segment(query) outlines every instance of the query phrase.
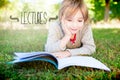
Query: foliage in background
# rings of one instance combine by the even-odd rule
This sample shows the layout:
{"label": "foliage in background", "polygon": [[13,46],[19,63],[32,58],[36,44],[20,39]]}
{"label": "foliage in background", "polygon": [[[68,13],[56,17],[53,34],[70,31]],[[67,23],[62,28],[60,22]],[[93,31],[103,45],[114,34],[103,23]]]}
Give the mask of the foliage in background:
{"label": "foliage in background", "polygon": [[94,22],[99,21],[104,19],[104,10],[105,4],[104,0],[91,0],[91,4],[95,5],[93,6],[95,7],[89,10],[92,10],[94,13],[93,17],[92,15],[92,20],[96,21]]}
{"label": "foliage in background", "polygon": [[9,3],[9,1],[7,0],[0,0],[0,8],[2,8],[8,5]]}
{"label": "foliage in background", "polygon": [[[5,0],[0,0],[0,21],[6,21],[8,20],[9,22],[9,15],[12,15],[20,17],[20,15],[21,17],[20,12],[27,11],[44,11],[42,12],[46,11],[48,15],[48,17],[52,16],[53,17],[58,15],[58,12],[60,7],[60,3],[52,4],[50,5],[48,1],[50,0],[43,0],[45,1],[40,0],[36,0],[32,2],[26,2],[22,0],[9,0],[11,1]],[[99,21],[104,20],[105,10],[105,1],[109,1],[107,0],[85,0],[85,1],[87,5],[89,10],[90,18],[95,22]],[[115,18],[120,19],[120,1],[118,0],[110,0],[110,9],[109,13],[110,17],[109,18],[110,20]]]}
{"label": "foliage in background", "polygon": [[110,6],[111,12],[110,17],[111,15],[111,19],[116,18],[118,18],[120,21],[120,13],[119,15],[120,11],[120,1],[116,2],[111,2],[112,4]]}
{"label": "foliage in background", "polygon": [[[94,6],[93,8],[89,8],[91,9],[89,10],[94,12],[94,15],[92,17],[94,18],[92,18],[95,22],[98,21],[104,20],[105,10],[105,0],[90,0],[91,5],[95,5]],[[119,15],[120,11],[120,1],[118,0],[110,0],[110,6],[109,15],[110,15],[109,19],[114,19],[115,18],[120,19],[120,13]]]}
{"label": "foliage in background", "polygon": [[6,14],[2,15],[4,13],[2,12],[7,12],[3,10],[7,9],[5,8],[8,7],[9,3],[10,4],[9,0],[0,0],[0,21],[5,21],[4,15]]}

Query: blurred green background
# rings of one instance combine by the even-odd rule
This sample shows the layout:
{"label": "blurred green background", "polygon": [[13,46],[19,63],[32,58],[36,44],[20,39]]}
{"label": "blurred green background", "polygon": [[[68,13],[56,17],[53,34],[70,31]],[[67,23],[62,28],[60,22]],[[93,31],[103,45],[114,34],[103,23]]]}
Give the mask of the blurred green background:
{"label": "blurred green background", "polygon": [[[9,20],[9,16],[12,15],[19,17],[21,16],[20,13],[20,12],[29,11],[46,11],[49,15],[50,16],[58,15],[58,11],[60,7],[60,4],[62,0],[50,0],[52,1],[46,0],[33,0],[35,1],[31,0],[0,0],[0,21],[7,21]],[[86,3],[89,9],[90,18],[94,20],[96,22],[102,20],[107,21],[113,19],[119,19],[120,21],[120,15],[117,13],[120,13],[120,1],[118,0],[85,0]]]}

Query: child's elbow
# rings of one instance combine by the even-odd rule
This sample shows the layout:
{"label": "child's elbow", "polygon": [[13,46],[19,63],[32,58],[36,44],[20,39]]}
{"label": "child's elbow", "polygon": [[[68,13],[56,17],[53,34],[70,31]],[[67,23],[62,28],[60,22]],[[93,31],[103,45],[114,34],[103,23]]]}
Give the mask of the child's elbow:
{"label": "child's elbow", "polygon": [[49,47],[46,43],[45,45],[45,50],[46,52],[50,52]]}
{"label": "child's elbow", "polygon": [[90,50],[90,54],[94,54],[96,51],[96,46],[92,46],[92,48]]}
{"label": "child's elbow", "polygon": [[46,44],[45,47],[45,51],[51,53],[55,52],[55,50],[56,49],[52,48],[52,46]]}

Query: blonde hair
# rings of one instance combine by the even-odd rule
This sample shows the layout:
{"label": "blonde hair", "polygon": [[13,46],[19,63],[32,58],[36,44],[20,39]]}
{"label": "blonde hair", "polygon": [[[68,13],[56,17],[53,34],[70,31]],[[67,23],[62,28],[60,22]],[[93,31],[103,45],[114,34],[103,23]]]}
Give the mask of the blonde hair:
{"label": "blonde hair", "polygon": [[83,0],[63,0],[62,5],[61,3],[61,8],[59,12],[59,21],[61,21],[63,15],[67,16],[68,17],[74,15],[79,9],[81,11],[85,22],[87,22],[88,18],[88,11],[87,7],[84,2]]}

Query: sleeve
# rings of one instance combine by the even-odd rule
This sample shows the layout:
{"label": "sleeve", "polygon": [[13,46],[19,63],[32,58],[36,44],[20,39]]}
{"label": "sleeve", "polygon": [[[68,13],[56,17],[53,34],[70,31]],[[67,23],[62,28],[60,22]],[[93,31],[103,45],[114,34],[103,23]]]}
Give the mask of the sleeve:
{"label": "sleeve", "polygon": [[46,44],[45,45],[45,51],[50,52],[54,52],[63,51],[67,48],[66,47],[64,48],[60,48],[60,42],[61,40],[60,31],[58,27],[60,26],[56,23],[51,23],[49,27],[48,35]]}
{"label": "sleeve", "polygon": [[83,36],[81,40],[82,46],[82,47],[74,49],[67,49],[71,54],[71,56],[80,55],[89,55],[95,52],[96,47],[94,41],[91,27],[89,25],[84,32],[85,33],[82,33]]}

